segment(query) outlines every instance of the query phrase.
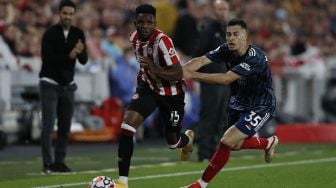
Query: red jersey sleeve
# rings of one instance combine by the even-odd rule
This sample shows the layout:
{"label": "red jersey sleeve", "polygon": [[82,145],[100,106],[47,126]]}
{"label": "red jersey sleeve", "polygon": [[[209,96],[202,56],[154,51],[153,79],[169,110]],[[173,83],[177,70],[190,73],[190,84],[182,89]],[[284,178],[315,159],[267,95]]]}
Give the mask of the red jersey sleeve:
{"label": "red jersey sleeve", "polygon": [[164,59],[167,66],[180,63],[180,61],[173,44],[171,39],[167,36],[162,36],[159,41],[159,50],[162,52],[163,58]]}

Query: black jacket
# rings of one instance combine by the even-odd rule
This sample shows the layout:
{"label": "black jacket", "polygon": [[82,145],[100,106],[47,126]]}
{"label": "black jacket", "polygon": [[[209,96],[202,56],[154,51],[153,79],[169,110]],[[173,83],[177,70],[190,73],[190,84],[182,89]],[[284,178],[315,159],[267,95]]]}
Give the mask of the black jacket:
{"label": "black jacket", "polygon": [[197,21],[196,20],[191,14],[185,11],[183,11],[179,14],[181,14],[178,18],[175,26],[175,30],[173,34],[172,39],[174,43],[175,48],[181,50],[184,54],[188,56],[192,56],[196,46],[198,37]]}
{"label": "black jacket", "polygon": [[[226,25],[221,24],[218,22],[214,20],[210,19],[210,20],[205,21],[202,26],[200,31],[198,44],[194,55],[195,57],[204,55],[212,50],[216,49],[217,47],[226,42]],[[224,63],[220,64],[214,63],[201,67],[200,72],[212,73],[225,72],[226,72],[226,67]]]}
{"label": "black jacket", "polygon": [[84,49],[81,53],[77,55],[77,58],[73,59],[70,58],[69,55],[71,51],[75,46],[79,39],[85,44],[85,36],[82,30],[76,27],[71,26],[66,40],[61,25],[57,24],[47,29],[42,38],[42,43],[41,47],[42,55],[42,67],[40,72],[39,77],[46,77],[52,79],[58,83],[63,86],[69,85],[73,81],[74,77],[74,71],[75,67],[76,59],[82,64],[86,64],[88,57],[86,47]]}

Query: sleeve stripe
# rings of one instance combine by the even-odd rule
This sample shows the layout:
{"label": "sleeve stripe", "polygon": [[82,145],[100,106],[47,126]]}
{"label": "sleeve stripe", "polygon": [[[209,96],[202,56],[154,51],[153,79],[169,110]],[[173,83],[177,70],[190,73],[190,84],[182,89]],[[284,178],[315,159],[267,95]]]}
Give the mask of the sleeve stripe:
{"label": "sleeve stripe", "polygon": [[132,33],[131,32],[130,38],[130,42],[134,42],[133,41],[137,33],[136,31]]}
{"label": "sleeve stripe", "polygon": [[163,53],[164,58],[166,62],[167,66],[178,63],[178,59],[179,60],[176,53],[171,40],[167,37],[165,36],[163,37],[162,37],[159,43],[159,47],[160,49]]}
{"label": "sleeve stripe", "polygon": [[255,49],[251,47],[248,51],[250,57],[251,56],[256,56],[256,53]]}

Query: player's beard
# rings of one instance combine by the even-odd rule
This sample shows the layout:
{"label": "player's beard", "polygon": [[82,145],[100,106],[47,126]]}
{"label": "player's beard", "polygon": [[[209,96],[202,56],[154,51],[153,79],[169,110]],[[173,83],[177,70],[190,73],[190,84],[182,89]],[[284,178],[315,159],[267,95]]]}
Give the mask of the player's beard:
{"label": "player's beard", "polygon": [[71,20],[69,19],[62,19],[60,23],[61,23],[61,26],[65,29],[69,29],[71,25]]}

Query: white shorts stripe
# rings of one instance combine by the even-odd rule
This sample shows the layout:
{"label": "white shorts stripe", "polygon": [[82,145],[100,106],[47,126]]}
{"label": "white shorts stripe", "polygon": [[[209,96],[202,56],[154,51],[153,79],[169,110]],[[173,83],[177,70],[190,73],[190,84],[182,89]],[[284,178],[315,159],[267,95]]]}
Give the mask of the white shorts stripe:
{"label": "white shorts stripe", "polygon": [[257,132],[267,121],[270,117],[270,113],[266,113],[262,120],[257,126],[254,130]]}

